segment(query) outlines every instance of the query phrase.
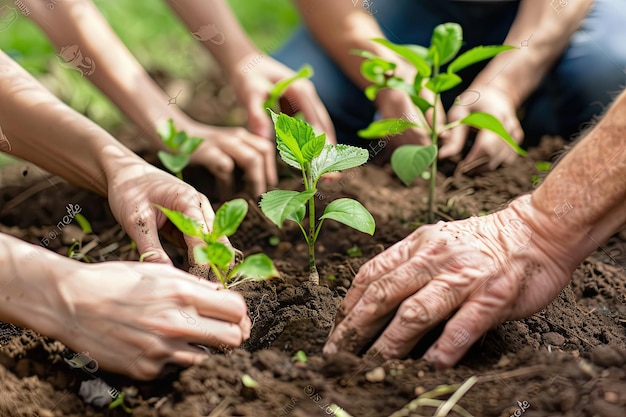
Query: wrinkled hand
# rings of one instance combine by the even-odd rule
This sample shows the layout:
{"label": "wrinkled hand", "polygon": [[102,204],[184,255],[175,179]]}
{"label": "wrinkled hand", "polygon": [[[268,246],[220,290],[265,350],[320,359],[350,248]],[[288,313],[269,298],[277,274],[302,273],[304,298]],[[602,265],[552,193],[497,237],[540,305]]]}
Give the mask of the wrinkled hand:
{"label": "wrinkled hand", "polygon": [[[482,112],[490,114],[497,118],[508,132],[518,144],[522,142],[524,134],[517,116],[515,107],[505,92],[491,86],[482,86],[478,87],[471,87],[457,99],[457,103],[448,111],[448,122],[453,122],[462,119],[471,113]],[[487,169],[491,170],[495,169],[503,163],[512,163],[518,154],[499,136],[487,130],[479,130],[475,142],[467,156],[459,165],[459,169],[483,157],[488,157],[486,164]],[[461,152],[466,141],[470,128],[464,124],[443,133],[440,139],[443,145],[439,152],[439,158],[443,159],[457,155]]]}
{"label": "wrinkled hand", "polygon": [[422,227],[363,266],[356,276],[337,318],[338,323],[324,349],[325,353],[333,353],[340,349],[358,352],[371,340],[376,339],[370,350],[380,353],[384,359],[406,356],[425,334],[440,322],[448,320],[443,333],[424,357],[441,369],[454,365],[484,332],[504,321],[526,317],[538,311],[552,301],[568,282],[575,267],[566,251],[555,247],[546,233],[546,225],[535,221],[529,196],[524,196],[502,211],[486,216]]}
{"label": "wrinkled hand", "polygon": [[[275,144],[243,128],[219,127],[204,125],[191,120],[187,120],[180,124],[179,129],[186,131],[189,136],[196,136],[204,139],[196,151],[192,154],[190,162],[207,168],[218,180],[224,198],[229,198],[235,191],[234,177],[235,166],[239,166],[243,171],[252,195],[259,196],[269,187],[278,183],[275,153]],[[269,116],[265,115],[269,123]]]}
{"label": "wrinkled hand", "polygon": [[[259,53],[254,55],[244,57],[239,64],[234,67],[229,75],[237,96],[247,111],[248,115],[248,128],[255,134],[270,140],[274,144],[272,121],[263,105],[273,84],[281,80],[294,75],[294,71],[269,56]],[[290,85],[282,96],[289,106],[280,110],[287,114],[294,114],[300,110],[306,119],[317,131],[326,133],[328,143],[336,143],[334,128],[329,115],[316,92],[313,83],[309,80],[297,80]],[[255,63],[252,67],[251,63]]]}
{"label": "wrinkled hand", "polygon": [[63,308],[56,309],[54,317],[58,319],[60,329],[52,336],[60,340],[76,352],[85,352],[98,362],[99,367],[113,372],[126,374],[137,379],[151,379],[156,377],[167,362],[186,366],[197,364],[206,358],[206,353],[189,343],[209,345],[222,348],[239,346],[249,336],[251,325],[244,300],[239,294],[221,289],[218,284],[205,281],[170,266],[144,263],[114,262],[87,265],[70,261],[65,264],[59,289],[63,297]]}
{"label": "wrinkled hand", "polygon": [[[212,225],[214,217],[214,213],[210,203],[206,197],[184,182],[134,156],[125,156],[119,155],[108,159],[110,165],[106,168],[108,180],[108,198],[113,215],[130,237],[136,242],[139,253],[155,252],[155,254],[146,258],[147,261],[167,263],[172,263],[160,244],[158,231],[168,222],[166,216],[152,204],[157,204],[169,209],[176,210],[202,223],[207,232]],[[184,235],[185,242],[190,249],[203,243],[200,239]]]}

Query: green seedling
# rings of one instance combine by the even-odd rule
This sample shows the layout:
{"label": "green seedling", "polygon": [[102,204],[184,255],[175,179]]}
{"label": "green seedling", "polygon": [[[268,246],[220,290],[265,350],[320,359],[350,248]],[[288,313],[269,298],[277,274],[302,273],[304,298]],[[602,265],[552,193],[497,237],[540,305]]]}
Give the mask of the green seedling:
{"label": "green seedling", "polygon": [[301,350],[298,350],[294,356],[292,358],[292,362],[294,362],[307,363],[308,359],[308,358],[305,352]]}
{"label": "green seedling", "polygon": [[268,243],[272,246],[278,246],[278,245],[280,242],[280,238],[277,236],[272,236],[268,239]]}
{"label": "green seedling", "polygon": [[92,227],[90,223],[86,218],[86,217],[79,213],[75,213],[75,219],[79,225],[81,229],[84,234],[89,234],[93,232],[93,231]]}
{"label": "green seedling", "polygon": [[166,123],[159,128],[157,132],[164,143],[171,151],[171,153],[162,150],[158,151],[157,155],[162,164],[172,173],[182,180],[182,170],[189,164],[190,156],[198,147],[202,143],[203,139],[198,137],[189,137],[186,132],[177,130],[172,119],[168,119]]}
{"label": "green seedling", "polygon": [[[544,174],[548,172],[549,172],[552,167],[552,163],[547,161],[537,161],[536,163],[535,161],[535,166],[539,172],[539,173]],[[531,177],[531,181],[533,186],[537,186],[541,183],[542,179],[543,178],[539,175],[532,175]]]}
{"label": "green seedling", "polygon": [[[410,97],[417,110],[415,117],[409,116],[414,120],[394,119],[386,119],[374,122],[359,132],[360,136],[367,139],[372,139],[400,134],[411,128],[423,128],[429,135],[432,144],[426,146],[404,145],[397,148],[392,155],[391,164],[395,173],[407,186],[426,170],[430,171],[429,175],[428,220],[434,222],[435,186],[437,167],[438,139],[441,133],[463,124],[478,129],[487,129],[498,135],[520,155],[527,154],[517,144],[498,120],[490,114],[477,112],[438,128],[436,123],[442,115],[438,114],[438,107],[441,102],[440,94],[461,84],[462,80],[458,72],[465,68],[484,60],[489,59],[502,52],[516,48],[504,45],[475,47],[457,56],[463,41],[461,26],[455,23],[444,23],[435,27],[429,48],[416,45],[397,45],[385,39],[372,39],[376,42],[383,45],[413,65],[418,72],[410,85],[404,79],[395,75],[396,64],[388,61],[367,51],[352,51],[365,59],[361,65],[361,73],[365,78],[373,83],[365,89],[365,94],[372,101],[382,88],[393,88],[406,92]],[[424,89],[429,90],[434,98],[431,102],[421,96]],[[431,123],[428,123],[425,114],[431,112]],[[447,65],[446,71],[442,71],[442,66]]]}
{"label": "green seedling", "polygon": [[[260,204],[261,211],[281,229],[285,220],[295,221],[300,228],[308,245],[310,274],[309,280],[319,285],[319,277],[315,260],[315,244],[324,220],[331,219],[347,225],[359,231],[373,235],[376,223],[370,213],[357,201],[347,198],[336,199],[327,205],[322,216],[316,222],[315,209],[315,196],[317,183],[323,174],[344,170],[361,165],[367,161],[369,155],[367,150],[346,145],[334,145],[326,144],[326,134],[316,136],[312,128],[308,123],[283,114],[277,114],[270,110],[276,133],[278,150],[281,158],[289,165],[301,171],[305,188],[302,192],[287,190],[274,190],[263,194]],[[309,221],[308,230],[304,229],[303,222],[308,211]]]}
{"label": "green seedling", "polygon": [[269,108],[276,112],[280,112],[279,100],[285,91],[291,84],[297,80],[310,78],[314,75],[314,71],[310,65],[305,64],[292,76],[279,81],[272,88],[267,99],[263,104],[263,108]]}
{"label": "green seedling", "polygon": [[125,394],[124,392],[120,392],[113,402],[111,402],[108,407],[110,409],[114,409],[118,407],[122,408],[126,413],[130,414],[132,413],[132,409],[127,406],[124,402]]}
{"label": "green seedling", "polygon": [[253,379],[250,375],[246,374],[245,374],[241,376],[242,383],[243,385],[248,388],[257,388],[259,385],[257,381]]}
{"label": "green seedling", "polygon": [[355,245],[347,249],[346,252],[349,257],[362,257],[363,255],[363,253],[359,246],[355,244]]}
{"label": "green seedling", "polygon": [[225,203],[218,209],[215,215],[212,231],[206,233],[200,223],[179,212],[156,205],[181,232],[187,235],[202,239],[207,245],[196,246],[193,251],[195,261],[199,264],[208,264],[213,273],[226,289],[247,281],[259,281],[280,276],[270,258],[264,254],[256,254],[246,257],[235,267],[231,268],[235,257],[235,250],[220,241],[225,238],[234,234],[247,214],[248,204],[244,199],[236,199]]}

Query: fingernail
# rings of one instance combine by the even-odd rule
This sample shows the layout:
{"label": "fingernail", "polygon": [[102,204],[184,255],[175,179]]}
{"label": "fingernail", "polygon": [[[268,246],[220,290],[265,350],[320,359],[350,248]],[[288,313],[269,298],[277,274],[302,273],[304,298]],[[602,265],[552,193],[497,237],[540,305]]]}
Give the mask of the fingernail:
{"label": "fingernail", "polygon": [[324,354],[332,355],[337,353],[337,348],[335,344],[333,343],[328,343],[324,346],[323,351]]}

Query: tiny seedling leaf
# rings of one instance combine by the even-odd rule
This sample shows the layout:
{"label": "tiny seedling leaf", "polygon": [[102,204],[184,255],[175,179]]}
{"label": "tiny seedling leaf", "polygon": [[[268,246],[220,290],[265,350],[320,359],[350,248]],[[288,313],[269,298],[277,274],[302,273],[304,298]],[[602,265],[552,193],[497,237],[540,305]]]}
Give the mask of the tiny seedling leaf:
{"label": "tiny seedling leaf", "polygon": [[421,52],[424,49],[416,45],[397,45],[385,39],[379,38],[372,40],[385,46],[411,63],[417,70],[420,75],[427,78],[431,73],[431,69],[429,64]]}
{"label": "tiny seedling leaf", "polygon": [[294,82],[299,79],[311,78],[314,74],[313,68],[309,64],[305,64],[292,76],[279,81],[275,84],[269,94],[268,99],[264,102],[263,108],[270,108],[276,111],[278,100],[283,94],[288,87]]}
{"label": "tiny seedling leaf", "polygon": [[308,361],[308,358],[306,354],[303,350],[298,350],[294,356],[292,358],[292,362],[296,362],[305,363]]}
{"label": "tiny seedling leaf", "polygon": [[424,115],[430,108],[434,107],[432,103],[428,102],[427,100],[422,97],[418,96],[411,96],[411,98],[413,102],[420,110]]}
{"label": "tiny seedling leaf", "polygon": [[174,155],[161,150],[157,154],[161,162],[162,162],[166,169],[173,173],[177,173],[181,172],[184,167],[186,167],[189,162],[189,156],[184,154],[180,154]]}
{"label": "tiny seedling leaf", "polygon": [[444,65],[456,56],[461,47],[463,37],[461,25],[454,23],[445,23],[437,26],[434,30],[431,40],[431,46],[437,54],[438,60],[433,60],[440,65]]}
{"label": "tiny seedling leaf", "polygon": [[326,173],[340,171],[362,165],[369,159],[369,152],[365,149],[360,148],[348,145],[339,144],[337,145],[325,145],[320,155],[313,160],[311,164],[311,176],[315,184],[320,177]]}
{"label": "tiny seedling leaf", "polygon": [[93,231],[92,227],[90,223],[82,214],[78,213],[76,215],[75,213],[75,218],[81,229],[84,234],[89,234]]}
{"label": "tiny seedling leaf", "polygon": [[419,127],[417,124],[400,119],[386,119],[373,122],[366,128],[358,131],[359,136],[366,139],[374,139],[387,136],[400,134],[412,127]]}
{"label": "tiny seedling leaf", "polygon": [[299,192],[288,190],[274,190],[263,194],[259,205],[263,213],[274,223],[280,228],[282,228],[283,223],[290,215],[294,214],[315,194],[316,189]]}
{"label": "tiny seedling leaf", "polygon": [[477,46],[465,52],[452,61],[447,68],[447,73],[456,73],[465,68],[481,61],[492,58],[502,52],[516,48],[512,46],[504,45],[497,46]]}
{"label": "tiny seedling leaf", "polygon": [[362,57],[368,59],[373,59],[378,57],[373,53],[369,51],[365,50],[356,49],[352,49],[351,51],[350,49],[350,54],[351,54]]}
{"label": "tiny seedling leaf", "polygon": [[422,146],[418,145],[404,145],[397,148],[392,155],[391,160],[391,166],[396,174],[404,184],[408,186],[416,178],[421,175],[424,170],[435,160],[437,153],[437,147],[433,145]]}
{"label": "tiny seedling leaf", "polygon": [[386,75],[395,70],[396,64],[387,61],[381,58],[376,57],[372,59],[363,61],[361,64],[361,72],[364,77],[368,80],[372,82],[376,85],[383,86],[385,83]]}
{"label": "tiny seedling leaf", "polygon": [[157,129],[157,133],[164,143],[172,150],[173,144],[172,139],[176,132],[173,121],[171,118],[165,122],[160,125]]}
{"label": "tiny seedling leaf", "polygon": [[187,235],[204,239],[205,235],[201,224],[195,220],[177,211],[168,209],[164,207],[155,204],[156,207],[163,212],[170,221],[183,233]]}
{"label": "tiny seedling leaf", "polygon": [[205,264],[212,263],[220,269],[225,271],[229,266],[234,257],[234,253],[232,249],[220,242],[215,242],[207,245],[202,245],[194,247],[194,259],[199,264]]}
{"label": "tiny seedling leaf", "polygon": [[203,141],[203,139],[199,137],[188,137],[181,145],[179,149],[179,153],[189,155],[193,153]]}
{"label": "tiny seedling leaf", "polygon": [[544,172],[548,172],[552,167],[552,163],[547,161],[538,161],[534,163],[538,171],[544,173]]}
{"label": "tiny seedling leaf", "polygon": [[263,280],[271,278],[279,277],[280,275],[278,271],[269,257],[262,253],[247,256],[237,267],[236,266],[230,274],[230,276],[241,276],[253,280]]}
{"label": "tiny seedling leaf", "polygon": [[355,200],[347,198],[343,198],[332,201],[327,207],[319,220],[327,219],[331,219],[347,225],[361,232],[373,235],[375,230],[375,222],[372,216],[362,204]]}
{"label": "tiny seedling leaf", "polygon": [[364,91],[364,92],[366,96],[370,101],[374,101],[378,92],[379,91],[385,87],[379,85],[373,84],[368,86],[367,86]]}
{"label": "tiny seedling leaf", "polygon": [[428,80],[426,87],[435,93],[441,93],[449,90],[453,88],[462,82],[462,79],[458,75],[451,73],[441,73],[436,76]]}
{"label": "tiny seedling leaf", "polygon": [[459,121],[459,123],[471,126],[476,128],[489,130],[498,135],[516,151],[519,155],[524,156],[526,155],[526,151],[521,148],[508,133],[497,118],[489,114],[480,112],[476,112],[469,115]]}
{"label": "tiny seedling leaf", "polygon": [[242,383],[243,385],[248,388],[256,388],[259,386],[258,382],[253,379],[250,375],[246,374],[245,374],[241,376]]}
{"label": "tiny seedling leaf", "polygon": [[230,236],[235,233],[241,223],[247,214],[248,208],[248,204],[244,199],[238,198],[225,203],[219,208],[215,214],[215,218],[211,235],[216,240],[221,236]]}

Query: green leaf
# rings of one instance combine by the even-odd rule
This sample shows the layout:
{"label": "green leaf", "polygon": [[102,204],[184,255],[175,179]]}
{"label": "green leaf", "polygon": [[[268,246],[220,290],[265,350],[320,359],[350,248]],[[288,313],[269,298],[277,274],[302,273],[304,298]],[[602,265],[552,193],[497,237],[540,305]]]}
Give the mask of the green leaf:
{"label": "green leaf", "polygon": [[294,136],[289,126],[295,119],[291,118],[283,113],[277,114],[270,109],[269,110],[275,127],[277,143],[277,148],[281,157],[281,159],[294,168],[302,169],[305,163],[298,141]]}
{"label": "green leaf", "polygon": [[397,65],[378,57],[375,58],[368,60],[363,61],[361,64],[361,72],[364,77],[368,80],[380,86],[384,85],[388,74],[394,71]]}
{"label": "green leaf", "polygon": [[156,153],[158,157],[167,170],[175,174],[180,172],[188,165],[189,161],[189,156],[182,154],[171,154],[161,150]]}
{"label": "green leaf", "polygon": [[323,133],[315,137],[310,141],[306,143],[302,146],[302,153],[306,161],[309,162],[315,158],[320,155],[326,143],[326,135],[327,134]]}
{"label": "green leaf", "polygon": [[372,40],[385,46],[411,63],[417,70],[420,75],[424,77],[430,76],[431,72],[431,67],[424,57],[419,52],[421,49],[415,45],[398,45],[391,42],[386,39],[377,38]]}
{"label": "green leaf", "polygon": [[172,149],[175,151],[179,151],[181,145],[186,141],[188,137],[185,131],[179,131],[173,136],[172,141],[173,145]]}
{"label": "green leaf", "polygon": [[263,194],[259,205],[263,213],[274,223],[280,228],[282,228],[283,223],[287,218],[298,210],[315,194],[316,189],[299,192],[288,190],[274,190]]}
{"label": "green leaf", "polygon": [[502,52],[516,48],[512,46],[504,45],[500,45],[496,46],[477,46],[465,52],[459,56],[453,61],[450,64],[447,68],[447,73],[456,73],[465,68],[481,61],[492,58]]}
{"label": "green leaf", "polygon": [[269,94],[268,98],[265,102],[263,107],[266,108],[268,107],[273,109],[277,106],[278,100],[283,94],[288,87],[294,82],[299,79],[311,78],[314,74],[313,68],[309,64],[305,64],[292,76],[282,80],[278,81],[273,87]]}
{"label": "green leaf", "polygon": [[526,156],[526,151],[521,148],[513,139],[502,125],[498,119],[488,113],[477,112],[469,115],[459,121],[459,123],[471,126],[480,129],[486,129],[498,135],[508,144],[521,156]]}
{"label": "green leaf", "polygon": [[154,204],[158,209],[162,211],[171,222],[183,233],[187,235],[200,238],[204,240],[205,234],[203,231],[202,225],[197,221],[177,211],[168,209],[159,205]]}
{"label": "green leaf", "polygon": [[301,223],[303,220],[306,213],[306,205],[302,205],[300,208],[290,214],[287,218],[287,220],[289,220],[293,221],[297,223]]}
{"label": "green leaf", "polygon": [[179,149],[179,153],[183,154],[190,155],[194,152],[203,141],[203,139],[199,137],[188,137],[182,144]]}
{"label": "green leaf", "polygon": [[547,161],[538,161],[534,163],[536,167],[539,172],[548,172],[552,167],[552,163]]}
{"label": "green leaf", "polygon": [[420,110],[424,115],[430,108],[434,107],[433,104],[432,104],[422,97],[418,96],[411,96],[411,98],[413,102]]}
{"label": "green leaf", "polygon": [[391,160],[391,166],[396,174],[406,186],[410,185],[413,180],[422,174],[425,169],[430,166],[435,159],[437,154],[437,147],[434,145],[421,146],[417,145],[404,145],[397,148],[392,155]]}
{"label": "green leaf", "polygon": [[75,213],[75,218],[81,229],[84,234],[87,234],[92,233],[93,230],[91,225],[89,221],[82,214],[78,213],[76,215]]}
{"label": "green leaf", "polygon": [[244,386],[250,388],[255,388],[259,386],[259,385],[252,377],[247,374],[243,374],[245,375],[242,375],[241,379]]}
{"label": "green leaf", "polygon": [[[319,135],[317,138],[312,127],[306,122],[287,115],[281,112],[276,119],[275,124],[275,128],[277,135],[278,149],[282,159],[289,163],[284,157],[298,162],[300,168],[306,162],[310,162],[318,150],[318,146],[320,142]],[[312,144],[308,143],[315,142]]]}
{"label": "green leaf", "polygon": [[374,101],[378,92],[379,91],[386,87],[373,84],[368,86],[367,86],[364,91],[364,92],[366,96],[370,101]]}
{"label": "green leaf", "polygon": [[221,270],[227,270],[234,257],[234,253],[232,249],[220,242],[214,242],[207,245],[197,246],[194,249],[194,259],[199,264],[212,264],[216,266]]}
{"label": "green leaf", "polygon": [[213,229],[211,234],[215,240],[222,236],[230,236],[235,233],[241,223],[247,214],[248,208],[248,204],[243,198],[238,198],[225,203],[219,208],[215,214],[215,219],[213,225]]}
{"label": "green leaf", "polygon": [[430,90],[435,93],[441,93],[449,90],[462,82],[462,79],[458,75],[451,73],[441,73],[436,76],[428,80],[426,87]]}
{"label": "green leaf", "polygon": [[386,119],[373,122],[366,128],[358,131],[359,136],[366,139],[374,139],[387,136],[400,134],[412,127],[420,127],[417,124],[400,119]]}
{"label": "green leaf", "polygon": [[456,23],[444,23],[435,27],[431,40],[431,46],[437,53],[436,65],[444,65],[455,57],[462,45],[463,36],[461,26]]}
{"label": "green leaf", "polygon": [[349,50],[350,54],[351,54],[362,57],[368,59],[373,59],[378,57],[373,53],[369,51],[365,50],[355,49]]}
{"label": "green leaf", "polygon": [[404,92],[410,95],[414,94],[414,90],[412,85],[406,83],[404,79],[397,77],[392,77],[387,80],[387,87],[393,88]]}
{"label": "green leaf", "polygon": [[256,254],[246,257],[238,266],[233,269],[229,275],[232,277],[237,276],[242,276],[254,280],[263,280],[271,278],[280,277],[279,273],[272,261],[267,255],[260,253],[261,254]]}
{"label": "green leaf", "polygon": [[170,118],[165,122],[160,125],[157,129],[157,133],[164,143],[170,148],[173,146],[172,139],[176,132],[176,130],[174,126],[173,119]]}
{"label": "green leaf", "polygon": [[327,206],[320,220],[327,219],[332,219],[349,226],[361,232],[373,235],[375,230],[375,222],[372,216],[366,208],[360,203],[358,201],[347,198],[342,198],[333,201]]}
{"label": "green leaf", "polygon": [[311,162],[311,176],[315,184],[323,174],[340,171],[362,165],[369,159],[369,152],[365,149],[348,145],[339,144],[337,145],[325,145],[320,155]]}

